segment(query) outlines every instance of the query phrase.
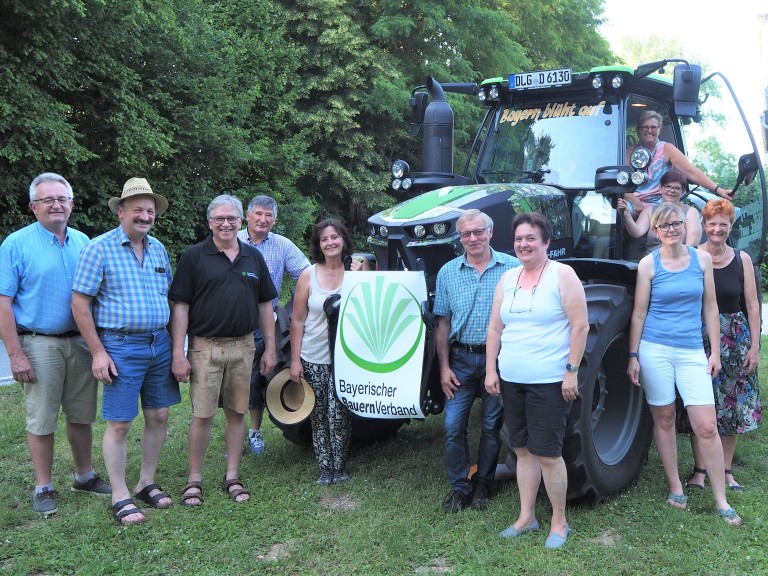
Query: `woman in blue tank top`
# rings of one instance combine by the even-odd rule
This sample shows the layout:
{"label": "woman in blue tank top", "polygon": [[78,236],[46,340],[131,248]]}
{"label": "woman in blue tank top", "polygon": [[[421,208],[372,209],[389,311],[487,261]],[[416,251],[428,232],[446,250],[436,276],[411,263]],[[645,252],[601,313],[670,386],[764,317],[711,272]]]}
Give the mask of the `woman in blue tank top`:
{"label": "woman in blue tank top", "polygon": [[[694,432],[697,436],[704,466],[710,478],[718,515],[730,525],[739,525],[742,521],[726,500],[723,451],[718,435],[712,380],[721,369],[719,350],[720,329],[713,277],[712,260],[708,253],[684,245],[685,229],[685,215],[680,205],[665,202],[655,210],[650,224],[661,240],[661,247],[641,260],[638,266],[635,300],[630,331],[628,376],[634,385],[642,385],[654,421],[654,437],[669,485],[668,504],[683,510],[688,508],[678,470],[675,418],[675,386],[682,397]],[[702,314],[710,342],[717,343],[709,357],[705,356],[701,326]]]}

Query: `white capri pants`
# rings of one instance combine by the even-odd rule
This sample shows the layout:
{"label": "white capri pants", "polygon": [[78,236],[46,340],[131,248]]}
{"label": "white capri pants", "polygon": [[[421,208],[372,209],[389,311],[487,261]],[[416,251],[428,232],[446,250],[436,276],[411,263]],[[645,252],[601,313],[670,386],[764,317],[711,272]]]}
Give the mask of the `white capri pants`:
{"label": "white capri pants", "polygon": [[640,381],[645,393],[648,404],[652,406],[666,406],[675,403],[675,387],[676,385],[685,406],[715,405],[711,374],[707,373],[708,361],[703,348],[696,349],[677,347],[641,340],[638,350],[640,369]]}

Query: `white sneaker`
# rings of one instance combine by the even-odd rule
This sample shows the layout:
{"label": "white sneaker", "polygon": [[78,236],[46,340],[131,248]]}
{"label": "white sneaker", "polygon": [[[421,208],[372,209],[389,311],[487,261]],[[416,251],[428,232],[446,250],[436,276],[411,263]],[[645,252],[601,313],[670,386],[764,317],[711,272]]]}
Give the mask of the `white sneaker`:
{"label": "white sneaker", "polygon": [[256,454],[262,454],[265,450],[265,445],[263,437],[261,432],[262,431],[258,430],[253,432],[249,432],[248,439],[249,444],[251,453]]}

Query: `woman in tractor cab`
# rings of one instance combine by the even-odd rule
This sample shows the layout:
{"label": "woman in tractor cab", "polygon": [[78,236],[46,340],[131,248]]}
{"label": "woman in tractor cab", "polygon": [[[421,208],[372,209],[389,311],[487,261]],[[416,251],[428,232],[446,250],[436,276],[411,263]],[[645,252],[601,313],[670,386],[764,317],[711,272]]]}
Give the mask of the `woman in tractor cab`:
{"label": "woman in tractor cab", "polygon": [[[660,180],[661,196],[664,202],[671,202],[679,205],[685,214],[685,230],[684,245],[695,247],[699,245],[702,235],[702,230],[700,220],[700,215],[697,209],[689,205],[685,205],[680,202],[683,193],[687,190],[688,182],[684,175],[679,172],[673,170],[665,173]],[[625,227],[631,236],[638,238],[646,235],[645,255],[658,248],[661,242],[659,236],[652,230],[650,225],[652,210],[648,209],[642,211],[635,222],[630,213],[629,202],[619,197],[617,208],[625,211],[624,220]]]}
{"label": "woman in tractor cab", "polygon": [[626,199],[632,203],[634,213],[638,214],[646,208],[652,208],[664,201],[661,190],[661,177],[673,168],[679,171],[691,182],[725,198],[730,198],[732,191],[720,186],[690,162],[686,156],[674,145],[659,139],[660,132],[662,128],[663,118],[659,113],[653,110],[646,110],[639,115],[637,121],[637,133],[639,140],[639,145],[651,151],[651,161],[647,169],[648,182],[640,187],[633,193],[626,194]]}

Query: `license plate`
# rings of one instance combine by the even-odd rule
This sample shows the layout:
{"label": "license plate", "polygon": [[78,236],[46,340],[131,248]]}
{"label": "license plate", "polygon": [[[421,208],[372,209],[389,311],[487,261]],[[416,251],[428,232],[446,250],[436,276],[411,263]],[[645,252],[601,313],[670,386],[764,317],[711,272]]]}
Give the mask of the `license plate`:
{"label": "license plate", "polygon": [[510,89],[518,90],[540,88],[571,84],[571,68],[560,69],[529,72],[509,75],[509,85]]}

